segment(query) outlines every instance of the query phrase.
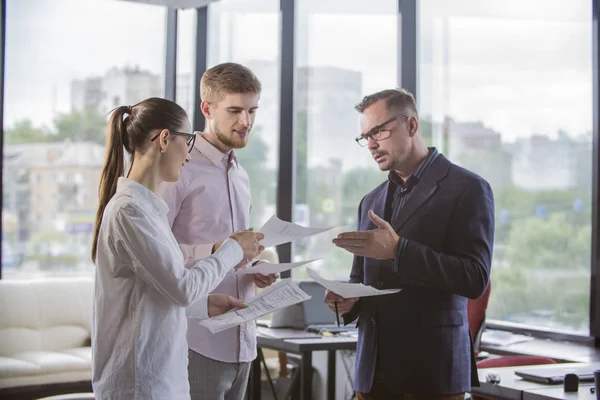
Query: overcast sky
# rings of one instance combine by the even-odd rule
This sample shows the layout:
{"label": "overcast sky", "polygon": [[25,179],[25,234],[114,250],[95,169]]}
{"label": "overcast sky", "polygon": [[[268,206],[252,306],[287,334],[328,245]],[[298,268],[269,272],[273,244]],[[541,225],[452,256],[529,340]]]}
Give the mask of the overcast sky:
{"label": "overcast sky", "polygon": [[[541,0],[423,0],[419,2],[419,98],[421,115],[431,114],[437,119],[449,114],[458,121],[482,121],[509,140],[537,133],[554,135],[559,128],[573,135],[591,131],[592,121],[591,28],[591,2],[587,0],[545,1]],[[165,9],[161,7],[113,0],[7,0],[5,123],[8,127],[16,121],[27,118],[38,124],[50,124],[55,113],[68,111],[70,107],[70,83],[72,79],[103,74],[113,66],[137,66],[163,75],[165,60]],[[302,0],[298,4],[297,58],[299,65],[333,66],[362,72],[362,94],[397,85],[397,29],[396,0]],[[278,61],[279,33],[278,0],[227,0],[210,10],[210,59],[223,61],[229,59]],[[180,11],[178,71],[192,71],[193,52],[194,10]]]}

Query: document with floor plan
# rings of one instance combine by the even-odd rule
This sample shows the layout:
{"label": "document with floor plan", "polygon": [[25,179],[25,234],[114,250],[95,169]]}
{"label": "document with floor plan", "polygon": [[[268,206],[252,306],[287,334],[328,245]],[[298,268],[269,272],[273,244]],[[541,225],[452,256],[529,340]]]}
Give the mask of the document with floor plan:
{"label": "document with floor plan", "polygon": [[311,268],[306,267],[309,276],[318,283],[334,293],[345,298],[352,298],[374,296],[391,294],[400,292],[403,289],[388,289],[380,290],[370,286],[366,286],[360,283],[355,283],[339,282],[325,279],[318,274],[318,272]]}
{"label": "document with floor plan", "polygon": [[307,237],[333,229],[335,227],[323,228],[311,228],[284,221],[273,215],[257,232],[264,234],[264,238],[260,243],[265,247],[275,246],[281,244],[287,243],[297,239]]}
{"label": "document with floor plan", "polygon": [[278,309],[284,308],[310,299],[311,297],[299,288],[297,284],[288,279],[284,279],[266,289],[249,302],[247,308],[232,310],[219,316],[200,321],[200,325],[204,326],[209,329],[213,334],[239,325],[253,320],[262,316],[273,312]]}

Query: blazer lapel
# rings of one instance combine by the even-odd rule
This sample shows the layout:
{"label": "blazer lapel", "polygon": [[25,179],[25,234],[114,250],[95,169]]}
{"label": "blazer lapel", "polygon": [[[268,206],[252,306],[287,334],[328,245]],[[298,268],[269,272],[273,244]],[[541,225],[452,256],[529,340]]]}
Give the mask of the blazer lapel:
{"label": "blazer lapel", "polygon": [[438,187],[439,183],[446,175],[451,164],[449,160],[440,153],[437,158],[426,170],[418,183],[411,192],[408,199],[398,214],[397,218],[390,223],[397,233],[413,214],[434,194]]}

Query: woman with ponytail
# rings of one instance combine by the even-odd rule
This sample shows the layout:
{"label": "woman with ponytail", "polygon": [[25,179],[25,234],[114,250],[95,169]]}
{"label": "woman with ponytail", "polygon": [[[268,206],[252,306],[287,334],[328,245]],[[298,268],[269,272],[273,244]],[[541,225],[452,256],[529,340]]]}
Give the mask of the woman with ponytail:
{"label": "woman with ponytail", "polygon": [[[211,257],[197,261],[188,269],[184,268],[185,260],[168,224],[166,204],[156,192],[161,182],[176,182],[196,139],[184,110],[176,104],[165,99],[151,98],[132,106],[120,106],[112,113],[108,127],[106,157],[100,181],[99,200],[91,256],[96,265],[96,276],[92,338],[93,372],[92,384],[97,399],[190,399],[187,373],[186,315],[201,318],[219,315],[234,307],[244,307],[239,300],[227,295],[210,294],[230,270],[244,259],[252,259],[260,253],[262,234],[246,231],[234,233]],[[130,170],[125,178],[125,153],[130,156]]]}

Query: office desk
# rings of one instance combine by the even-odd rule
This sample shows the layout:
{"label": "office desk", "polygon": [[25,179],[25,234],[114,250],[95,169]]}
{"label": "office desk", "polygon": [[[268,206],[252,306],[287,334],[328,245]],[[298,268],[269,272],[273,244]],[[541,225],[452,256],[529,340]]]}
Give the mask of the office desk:
{"label": "office desk", "polygon": [[555,399],[574,400],[595,400],[596,398],[595,394],[592,394],[589,389],[594,386],[594,383],[584,383],[580,383],[578,393],[565,393],[562,385],[540,389],[533,389],[524,393],[524,397],[523,400],[551,400]]}
{"label": "office desk", "polygon": [[[491,398],[498,398],[506,400],[548,400],[552,399],[583,400],[595,400],[595,394],[591,394],[589,390],[595,384],[591,383],[579,383],[579,393],[565,393],[562,384],[558,385],[553,385],[541,384],[524,380],[513,373],[516,370],[522,370],[545,367],[552,368],[563,366],[564,367],[586,365],[583,363],[566,363],[562,364],[553,364],[545,366],[525,366],[479,369],[478,372],[481,386],[472,388],[471,394]],[[490,373],[495,373],[501,376],[500,383],[494,384],[486,382],[486,376]],[[600,368],[600,363],[593,363],[595,369]]]}
{"label": "office desk", "polygon": [[578,362],[583,363],[600,361],[600,349],[595,348],[592,344],[552,340],[537,338],[533,340],[525,342],[512,344],[504,346],[493,346],[482,343],[481,349],[493,354],[504,355],[522,355],[543,356],[548,357],[561,362]]}
{"label": "office desk", "polygon": [[[300,391],[301,399],[312,399],[312,351],[327,351],[327,400],[335,400],[336,355],[336,350],[356,350],[357,337],[345,337],[341,336],[325,337],[313,339],[283,339],[267,336],[259,331],[257,335],[257,344],[259,349],[266,348],[284,352],[298,354],[301,356],[300,374]],[[260,356],[252,364],[251,400],[260,400]],[[268,334],[269,329],[262,328],[263,332]]]}

